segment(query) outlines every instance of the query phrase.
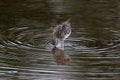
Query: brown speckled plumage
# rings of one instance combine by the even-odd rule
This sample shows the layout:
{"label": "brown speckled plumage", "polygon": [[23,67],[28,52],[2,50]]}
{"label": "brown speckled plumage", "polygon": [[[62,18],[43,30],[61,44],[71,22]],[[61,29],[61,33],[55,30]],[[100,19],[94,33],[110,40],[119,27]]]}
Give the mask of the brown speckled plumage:
{"label": "brown speckled plumage", "polygon": [[55,45],[55,47],[58,47],[58,45],[62,45],[59,47],[63,47],[64,43],[64,41],[67,37],[68,38],[71,33],[71,26],[69,21],[71,20],[69,18],[68,20],[60,24],[56,25],[53,31],[53,45]]}

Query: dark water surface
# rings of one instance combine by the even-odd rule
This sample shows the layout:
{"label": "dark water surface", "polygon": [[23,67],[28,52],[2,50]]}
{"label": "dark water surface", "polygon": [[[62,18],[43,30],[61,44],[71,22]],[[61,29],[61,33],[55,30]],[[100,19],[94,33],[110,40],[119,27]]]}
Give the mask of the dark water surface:
{"label": "dark water surface", "polygon": [[[120,0],[0,0],[0,80],[120,80]],[[54,25],[71,17],[72,18],[71,22],[72,28],[72,33],[69,38],[65,42],[65,49],[64,51],[53,48],[53,45],[51,44],[53,24]]]}

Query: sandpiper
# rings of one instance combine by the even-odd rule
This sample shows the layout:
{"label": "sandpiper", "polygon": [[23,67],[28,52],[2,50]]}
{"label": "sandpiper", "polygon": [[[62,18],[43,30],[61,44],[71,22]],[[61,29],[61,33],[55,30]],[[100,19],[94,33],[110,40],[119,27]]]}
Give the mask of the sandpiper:
{"label": "sandpiper", "polygon": [[64,40],[69,37],[70,33],[71,35],[71,30],[70,19],[66,20],[66,21],[59,24],[55,26],[54,30],[53,31],[53,43],[54,47],[64,50]]}

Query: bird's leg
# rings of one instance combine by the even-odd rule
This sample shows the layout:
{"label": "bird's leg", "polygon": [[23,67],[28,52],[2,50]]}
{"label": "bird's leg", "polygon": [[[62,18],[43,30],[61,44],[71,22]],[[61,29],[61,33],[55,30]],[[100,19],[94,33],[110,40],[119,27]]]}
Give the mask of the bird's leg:
{"label": "bird's leg", "polygon": [[64,40],[62,40],[62,45],[61,43],[62,46],[63,51],[64,49]]}

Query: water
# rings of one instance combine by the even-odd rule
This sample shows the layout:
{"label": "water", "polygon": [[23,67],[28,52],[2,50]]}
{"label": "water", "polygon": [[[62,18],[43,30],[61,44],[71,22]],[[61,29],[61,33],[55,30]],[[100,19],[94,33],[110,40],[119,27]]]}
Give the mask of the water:
{"label": "water", "polygon": [[[0,3],[0,80],[119,80],[120,78],[120,39],[120,10],[120,1],[118,0],[80,0],[74,1],[76,0],[2,0]],[[72,28],[72,33],[69,38],[65,42],[65,49],[64,51],[53,48],[53,45],[51,43],[53,26],[58,23],[67,19],[72,18],[71,22]]]}

